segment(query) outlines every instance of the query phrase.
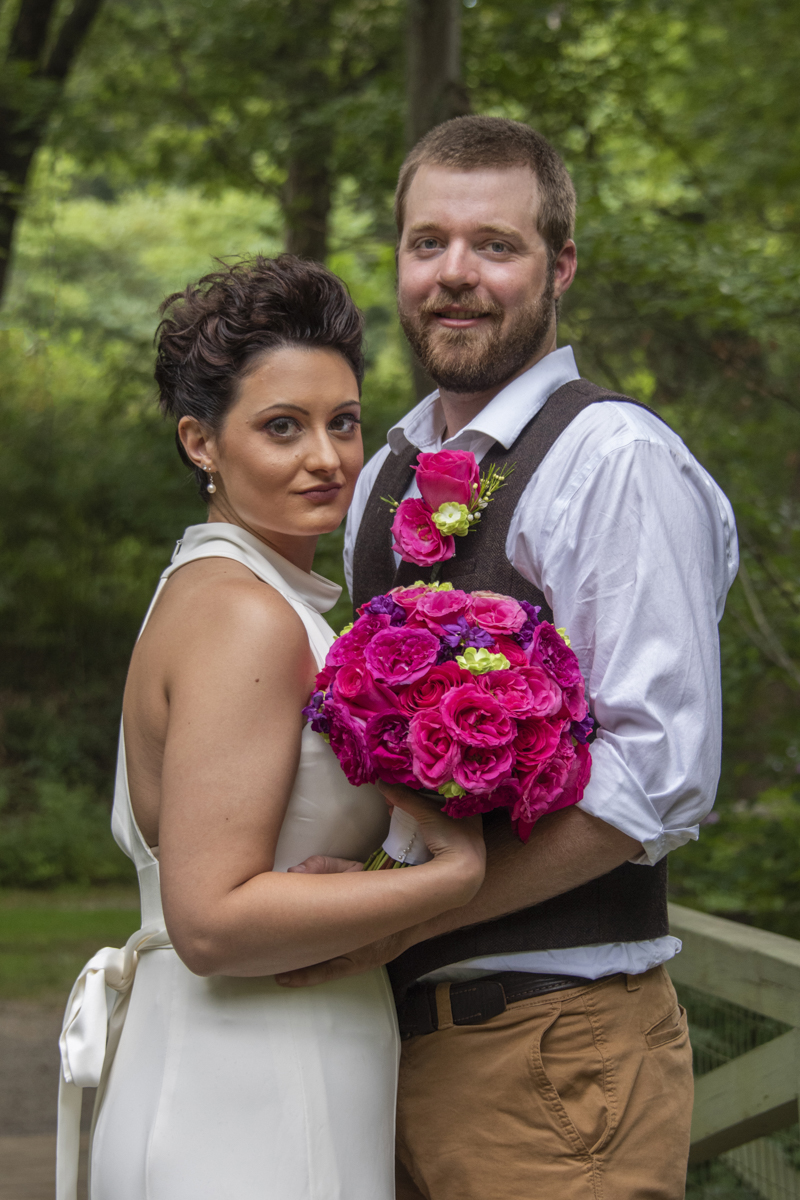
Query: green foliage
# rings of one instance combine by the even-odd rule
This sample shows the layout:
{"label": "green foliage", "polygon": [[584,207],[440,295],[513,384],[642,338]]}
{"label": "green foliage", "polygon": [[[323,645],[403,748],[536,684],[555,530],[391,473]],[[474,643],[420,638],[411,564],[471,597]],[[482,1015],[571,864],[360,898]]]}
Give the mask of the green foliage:
{"label": "green foliage", "polygon": [[[284,231],[280,207],[293,151],[324,131],[326,168],[335,182],[328,257],[367,313],[369,368],[365,390],[365,440],[370,453],[411,400],[406,356],[394,313],[391,187],[402,152],[402,2],[281,0],[273,5],[207,0],[203,6],[112,0],[92,30],[39,169],[18,243],[0,356],[6,504],[0,517],[0,702],[4,715],[2,772],[9,798],[3,822],[40,812],[42,780],[107,801],[123,675],[139,619],[175,536],[203,514],[152,405],[150,342],[161,297],[209,268],[213,256],[279,249]],[[718,820],[671,860],[672,889],[685,901],[794,933],[799,896],[795,863],[800,805],[800,480],[797,317],[800,155],[794,57],[800,10],[788,0],[757,6],[742,0],[574,0],[568,5],[483,0],[463,13],[465,78],[475,110],[528,119],[563,151],[579,192],[579,275],[563,309],[561,340],[573,342],[583,374],[644,398],[666,417],[726,490],[737,512],[746,570],[733,588],[721,629],[726,724]],[[317,569],[340,580],[341,531],[320,543]],[[330,616],[335,628],[347,619],[346,600]]]}

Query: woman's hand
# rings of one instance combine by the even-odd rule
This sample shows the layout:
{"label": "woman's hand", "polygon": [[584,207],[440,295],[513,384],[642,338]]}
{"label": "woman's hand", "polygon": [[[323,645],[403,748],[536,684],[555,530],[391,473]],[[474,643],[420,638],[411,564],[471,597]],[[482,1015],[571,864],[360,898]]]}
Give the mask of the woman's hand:
{"label": "woman's hand", "polygon": [[453,906],[465,905],[474,896],[484,879],[486,854],[481,816],[455,819],[445,816],[437,804],[408,787],[378,782],[377,786],[391,807],[397,807],[408,813],[418,824],[424,840],[437,865],[451,869],[460,885],[460,898],[454,899]]}

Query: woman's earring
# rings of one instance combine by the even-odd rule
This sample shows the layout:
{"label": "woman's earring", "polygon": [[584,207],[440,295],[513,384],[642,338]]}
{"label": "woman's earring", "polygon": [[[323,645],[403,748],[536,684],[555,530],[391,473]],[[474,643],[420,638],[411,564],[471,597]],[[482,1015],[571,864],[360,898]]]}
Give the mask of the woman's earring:
{"label": "woman's earring", "polygon": [[204,465],[203,468],[206,472],[208,476],[208,480],[206,488],[208,494],[213,494],[217,490],[213,480],[213,475],[209,466]]}

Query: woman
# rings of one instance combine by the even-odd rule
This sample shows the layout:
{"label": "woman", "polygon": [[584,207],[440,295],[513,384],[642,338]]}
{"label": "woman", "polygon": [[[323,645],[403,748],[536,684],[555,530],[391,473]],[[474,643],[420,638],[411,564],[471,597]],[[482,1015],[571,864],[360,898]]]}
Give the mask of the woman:
{"label": "woman", "polygon": [[301,712],[333,636],[321,615],[337,600],[340,588],[310,571],[318,535],[336,529],[346,512],[362,462],[360,430],[361,318],[341,282],[322,267],[285,255],[273,261],[257,258],[209,276],[168,300],[159,333],[157,377],[163,409],[176,419],[180,455],[194,470],[209,506],[208,523],[187,529],[159,586],[134,652],[126,686],[113,826],[115,837],[139,870],[143,928],[123,953],[104,950],[89,964],[71,999],[64,1030],[59,1196],[68,1196],[75,1163],[66,1120],[92,1055],[101,1060],[106,1025],[97,1034],[97,989],[107,983],[121,994],[111,1018],[96,1107],[91,1166],[91,1200],[389,1200],[394,1195],[392,1163],[397,1040],[393,1002],[383,970],[309,990],[280,988],[273,976],[347,952],[469,900],[483,880],[483,845],[477,822],[452,822],[412,799],[408,807],[422,822],[434,859],[410,871],[323,875],[288,870],[314,854],[362,860],[386,833],[387,807],[376,788],[351,788],[329,747],[303,723]]}

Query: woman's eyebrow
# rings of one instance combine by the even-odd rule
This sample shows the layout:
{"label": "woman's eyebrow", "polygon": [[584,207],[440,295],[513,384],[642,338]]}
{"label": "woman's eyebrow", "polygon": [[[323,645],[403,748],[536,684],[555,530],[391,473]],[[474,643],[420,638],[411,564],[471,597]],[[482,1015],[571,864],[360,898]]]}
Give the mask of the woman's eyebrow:
{"label": "woman's eyebrow", "polygon": [[[256,418],[274,410],[298,412],[303,415],[310,415],[309,411],[301,406],[287,402],[278,402],[258,411],[255,415]],[[357,399],[349,399],[341,402],[335,406],[334,411],[347,407],[360,406],[361,402]]]}

